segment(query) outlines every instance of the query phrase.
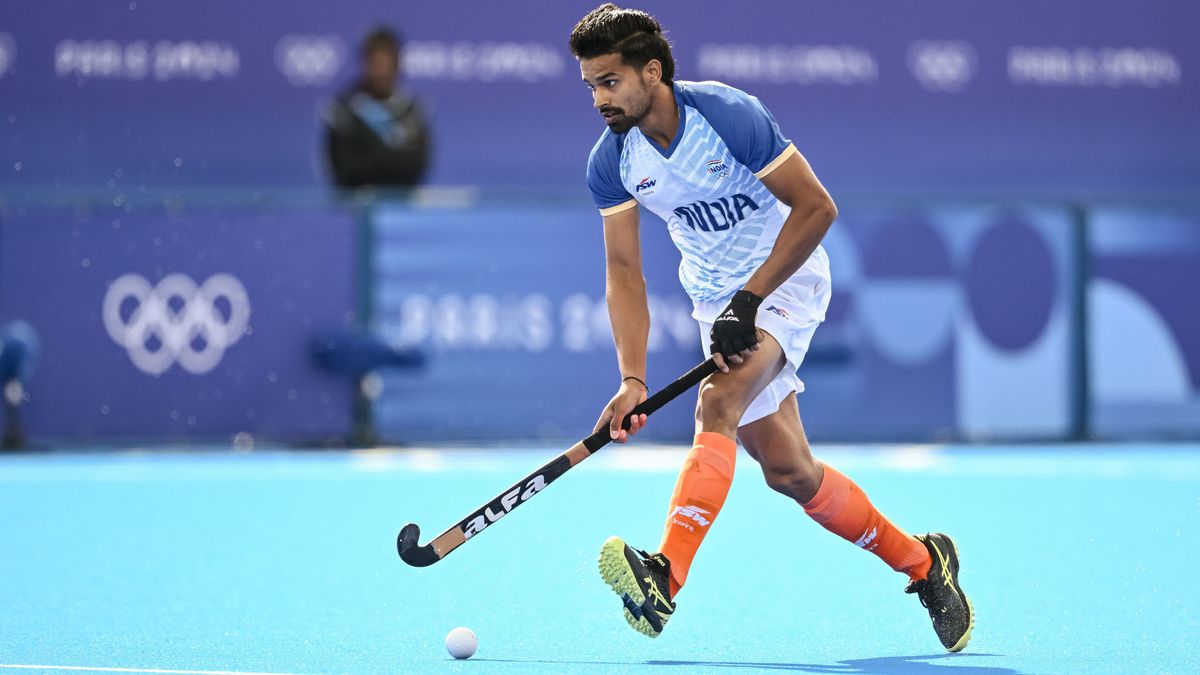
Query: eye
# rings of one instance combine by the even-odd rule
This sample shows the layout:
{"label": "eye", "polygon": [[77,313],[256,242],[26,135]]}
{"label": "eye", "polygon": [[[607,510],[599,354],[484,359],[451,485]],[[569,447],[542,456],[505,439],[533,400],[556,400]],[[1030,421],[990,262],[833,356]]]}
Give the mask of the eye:
{"label": "eye", "polygon": [[605,80],[603,84],[608,88],[612,88],[616,84],[616,80],[610,80]]}

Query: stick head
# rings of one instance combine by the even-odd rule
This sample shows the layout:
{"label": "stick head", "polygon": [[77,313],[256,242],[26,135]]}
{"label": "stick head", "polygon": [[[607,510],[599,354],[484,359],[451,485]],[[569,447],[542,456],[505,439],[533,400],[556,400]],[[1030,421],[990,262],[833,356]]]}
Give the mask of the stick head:
{"label": "stick head", "polygon": [[431,545],[419,546],[420,529],[416,524],[410,523],[402,528],[397,539],[397,547],[399,555],[403,561],[412,566],[421,567],[430,565],[438,561],[440,557]]}

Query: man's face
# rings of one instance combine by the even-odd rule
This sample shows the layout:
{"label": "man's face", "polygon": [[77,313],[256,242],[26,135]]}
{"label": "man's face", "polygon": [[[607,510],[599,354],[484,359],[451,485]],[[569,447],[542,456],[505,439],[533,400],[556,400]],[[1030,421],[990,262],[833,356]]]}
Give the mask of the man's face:
{"label": "man's face", "polygon": [[580,59],[582,78],[593,94],[594,107],[599,111],[609,128],[615,133],[625,133],[642,120],[649,110],[651,99],[651,85],[639,70],[624,64],[620,54],[608,54],[597,57]]}
{"label": "man's face", "polygon": [[364,61],[364,79],[367,87],[373,95],[382,98],[387,98],[392,94],[397,76],[399,63],[397,54],[388,49],[374,49],[367,54]]}

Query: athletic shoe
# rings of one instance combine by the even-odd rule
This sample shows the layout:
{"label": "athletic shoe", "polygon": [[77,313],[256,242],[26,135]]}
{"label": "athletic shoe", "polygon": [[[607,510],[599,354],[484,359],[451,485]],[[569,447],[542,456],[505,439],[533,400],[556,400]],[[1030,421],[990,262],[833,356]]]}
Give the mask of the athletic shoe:
{"label": "athletic shoe", "polygon": [[658,636],[675,610],[675,604],[670,598],[669,571],[669,562],[661,553],[651,554],[633,549],[616,536],[609,538],[602,546],[599,557],[599,569],[602,578],[622,600],[626,620],[633,629],[652,638]]}
{"label": "athletic shoe", "polygon": [[975,616],[971,603],[959,585],[959,559],[956,546],[949,536],[939,533],[915,536],[926,546],[932,561],[927,578],[911,582],[904,592],[917,594],[922,605],[927,608],[937,636],[946,649],[951,652],[958,652],[968,644],[974,624]]}

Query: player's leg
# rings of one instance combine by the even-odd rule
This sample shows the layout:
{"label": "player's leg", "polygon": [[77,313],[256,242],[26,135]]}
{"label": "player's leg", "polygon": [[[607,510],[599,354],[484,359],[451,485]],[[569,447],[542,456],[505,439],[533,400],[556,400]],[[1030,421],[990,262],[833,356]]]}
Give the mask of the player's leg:
{"label": "player's leg", "polygon": [[919,541],[894,525],[875,508],[861,489],[845,475],[813,458],[799,417],[795,394],[790,394],[774,413],[739,429],[739,438],[748,451],[760,464],[767,484],[776,491],[797,501],[813,519],[830,531],[883,559],[888,565],[915,578],[923,577],[930,564],[930,556]]}
{"label": "player's leg", "polygon": [[670,502],[663,539],[658,553],[652,554],[632,548],[618,537],[611,537],[602,547],[599,563],[602,577],[623,600],[627,622],[635,629],[651,637],[657,637],[675,609],[674,598],[684,583],[695,554],[723,505],[733,478],[736,454],[735,434],[739,421],[749,405],[780,371],[785,361],[782,350],[776,340],[764,331],[759,349],[741,365],[726,373],[718,372],[701,383],[698,403],[695,441],[683,464]]}
{"label": "player's leg", "polygon": [[750,405],[775,378],[784,366],[785,360],[780,344],[768,333],[760,331],[761,340],[758,350],[743,364],[725,373],[717,372],[701,384],[696,409],[696,433],[693,446],[683,464],[671,498],[662,540],[659,549],[670,561],[672,597],[684,585],[694,556],[723,505],[733,479],[736,457],[736,437],[738,424]]}
{"label": "player's leg", "polygon": [[911,582],[906,592],[917,593],[930,612],[935,631],[945,647],[951,651],[961,650],[969,640],[974,611],[958,583],[958,559],[953,540],[942,534],[911,536],[896,526],[875,507],[857,484],[832,467],[813,458],[799,415],[794,392],[786,398],[775,413],[744,426],[739,431],[739,438],[749,454],[759,462],[768,485],[776,491],[797,501],[809,516],[828,530],[879,557],[893,569],[909,576]]}

